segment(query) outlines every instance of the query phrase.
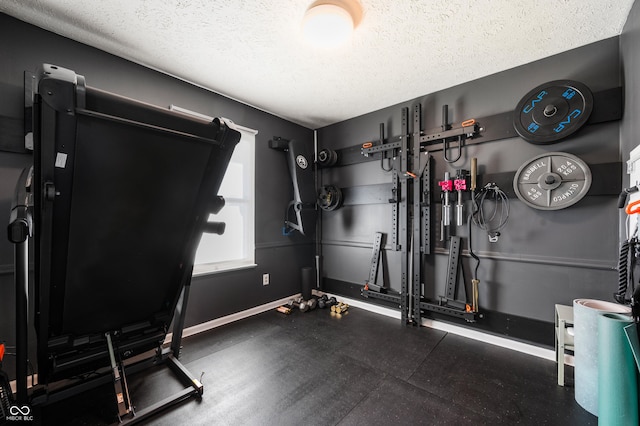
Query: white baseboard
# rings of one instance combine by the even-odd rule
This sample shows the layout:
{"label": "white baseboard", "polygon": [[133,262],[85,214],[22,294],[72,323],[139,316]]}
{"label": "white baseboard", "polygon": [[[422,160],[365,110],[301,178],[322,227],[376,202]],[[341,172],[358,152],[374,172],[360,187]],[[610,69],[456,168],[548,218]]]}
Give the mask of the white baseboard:
{"label": "white baseboard", "polygon": [[[471,329],[439,321],[427,319],[422,319],[422,326],[440,330],[475,340],[527,354],[555,362],[555,351],[548,349],[502,337]],[[326,294],[330,297],[333,296],[351,306],[397,319],[401,318],[400,312],[396,310],[372,304],[359,300],[347,298],[333,294]],[[574,357],[565,353],[565,364],[573,366]]]}
{"label": "white baseboard", "polygon": [[[243,319],[270,310],[287,303],[290,300],[299,298],[302,294],[298,293],[288,297],[284,298],[262,305],[239,312],[226,316],[185,328],[183,331],[182,337],[188,337]],[[171,341],[172,333],[168,333],[165,339],[164,343],[168,345]]]}
{"label": "white baseboard", "polygon": [[[545,359],[555,361],[555,351],[529,344],[444,322],[422,318],[422,326],[428,327],[497,346]],[[243,311],[183,329],[183,337],[187,337],[273,309],[288,302],[289,300],[299,298],[301,294],[297,294],[278,300]],[[352,306],[368,311],[400,320],[400,312],[396,310],[358,300],[327,293],[328,297],[332,296]],[[572,355],[565,354],[565,364],[574,365],[574,359]],[[165,339],[165,344],[170,343],[172,334],[170,332]],[[324,294],[315,290],[313,294],[320,295]]]}

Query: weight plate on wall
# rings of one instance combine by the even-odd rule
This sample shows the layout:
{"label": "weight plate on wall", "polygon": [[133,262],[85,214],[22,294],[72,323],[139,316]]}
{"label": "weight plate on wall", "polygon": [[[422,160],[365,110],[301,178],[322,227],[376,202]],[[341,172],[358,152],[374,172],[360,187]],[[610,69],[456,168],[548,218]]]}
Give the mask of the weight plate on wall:
{"label": "weight plate on wall", "polygon": [[329,167],[335,165],[337,161],[338,157],[337,152],[333,150],[327,149],[322,149],[318,154],[318,162],[320,166],[325,167]]}
{"label": "weight plate on wall", "polygon": [[341,207],[343,199],[341,190],[337,187],[332,185],[325,185],[320,188],[318,199],[318,204],[321,209],[325,211],[332,211],[340,207]]}
{"label": "weight plate on wall", "polygon": [[530,159],[519,168],[515,175],[513,184],[515,192],[518,198],[530,207],[541,210],[559,210],[570,206],[576,203],[585,196],[590,187],[592,178],[591,172],[587,164],[577,157],[568,153],[552,152],[539,155]]}
{"label": "weight plate on wall", "polygon": [[536,144],[551,144],[569,136],[578,130],[586,123],[593,109],[593,97],[589,88],[584,84],[576,81],[566,80],[556,80],[539,86],[533,89],[522,98],[516,108],[514,116],[514,127],[518,134],[527,141]]}

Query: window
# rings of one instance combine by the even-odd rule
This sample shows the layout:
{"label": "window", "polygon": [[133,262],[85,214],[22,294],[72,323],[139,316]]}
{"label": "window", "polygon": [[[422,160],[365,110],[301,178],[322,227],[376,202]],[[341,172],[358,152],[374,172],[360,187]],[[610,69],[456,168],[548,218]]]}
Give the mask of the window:
{"label": "window", "polygon": [[197,275],[246,267],[255,266],[254,249],[254,193],[255,137],[257,131],[235,125],[236,129],[242,133],[241,140],[236,146],[220,188],[219,194],[225,198],[225,207],[216,215],[210,215],[209,221],[225,222],[226,228],[224,235],[209,234],[204,233],[196,254],[193,274]]}

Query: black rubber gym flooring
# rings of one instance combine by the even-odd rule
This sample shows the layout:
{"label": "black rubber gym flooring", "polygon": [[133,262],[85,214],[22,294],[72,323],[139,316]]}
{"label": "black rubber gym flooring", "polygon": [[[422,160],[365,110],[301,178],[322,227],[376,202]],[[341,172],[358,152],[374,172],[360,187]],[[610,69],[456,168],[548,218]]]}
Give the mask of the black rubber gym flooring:
{"label": "black rubber gym flooring", "polygon": [[[285,315],[270,311],[183,340],[182,363],[205,384],[202,401],[192,399],[153,418],[147,423],[162,425],[450,425],[481,424],[494,425],[597,425],[597,419],[579,406],[574,399],[572,367],[566,368],[568,386],[558,387],[554,362],[432,329],[401,326],[400,321],[351,307],[345,315],[337,316],[325,310]],[[45,424],[92,425],[106,424],[116,421],[112,389],[110,385],[44,408],[37,416]],[[149,370],[129,377],[132,399],[136,407],[147,407],[181,387],[166,368]]]}

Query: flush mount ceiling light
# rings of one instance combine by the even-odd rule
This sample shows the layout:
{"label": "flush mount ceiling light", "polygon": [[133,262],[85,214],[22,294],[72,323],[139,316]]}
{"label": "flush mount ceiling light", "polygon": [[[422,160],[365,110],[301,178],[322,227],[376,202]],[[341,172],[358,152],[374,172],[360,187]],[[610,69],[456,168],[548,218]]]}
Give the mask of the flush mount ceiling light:
{"label": "flush mount ceiling light", "polygon": [[338,46],[345,43],[351,36],[353,31],[357,26],[362,18],[362,8],[358,0],[317,0],[310,5],[305,14],[302,26],[303,37],[310,43],[316,46],[329,48]]}

